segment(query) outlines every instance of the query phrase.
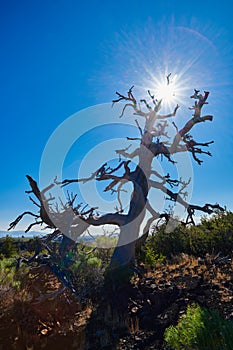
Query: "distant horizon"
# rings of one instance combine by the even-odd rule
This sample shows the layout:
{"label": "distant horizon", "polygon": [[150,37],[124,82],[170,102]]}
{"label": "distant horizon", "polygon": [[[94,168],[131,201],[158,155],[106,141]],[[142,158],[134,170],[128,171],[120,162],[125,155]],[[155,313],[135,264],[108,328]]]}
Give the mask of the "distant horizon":
{"label": "distant horizon", "polygon": [[[3,238],[7,236],[20,237],[24,236],[25,238],[30,237],[39,236],[43,235],[43,233],[42,232],[34,231],[30,231],[26,233],[22,230],[19,230],[5,231],[0,230],[0,238]],[[44,235],[49,233],[44,232],[44,234]]]}

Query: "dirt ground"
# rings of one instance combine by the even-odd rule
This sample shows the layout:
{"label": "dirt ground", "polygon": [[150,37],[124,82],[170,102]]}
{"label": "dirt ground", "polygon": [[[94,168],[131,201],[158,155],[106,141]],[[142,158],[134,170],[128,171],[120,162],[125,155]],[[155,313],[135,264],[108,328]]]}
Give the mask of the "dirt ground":
{"label": "dirt ground", "polygon": [[[163,335],[166,328],[172,324],[176,324],[178,319],[186,310],[188,304],[195,302],[202,306],[218,310],[225,318],[233,320],[233,265],[232,258],[224,259],[208,256],[204,260],[184,255],[168,263],[159,265],[152,269],[148,270],[142,267],[139,274],[135,274],[131,281],[130,286],[121,289],[116,299],[116,303],[125,300],[125,305],[127,330],[122,334],[110,327],[115,323],[110,320],[106,324],[97,317],[95,322],[95,310],[104,310],[108,307],[104,298],[95,304],[91,301],[82,306],[68,289],[63,289],[61,284],[58,280],[48,269],[44,268],[33,270],[26,276],[20,291],[0,287],[0,350],[6,350],[69,349],[101,349],[100,345],[101,335],[107,328],[114,340],[112,344],[107,344],[103,349],[117,349],[121,350],[132,349],[164,349]],[[95,328],[88,328],[91,319],[95,324]],[[89,346],[85,345],[89,336],[90,337]]]}

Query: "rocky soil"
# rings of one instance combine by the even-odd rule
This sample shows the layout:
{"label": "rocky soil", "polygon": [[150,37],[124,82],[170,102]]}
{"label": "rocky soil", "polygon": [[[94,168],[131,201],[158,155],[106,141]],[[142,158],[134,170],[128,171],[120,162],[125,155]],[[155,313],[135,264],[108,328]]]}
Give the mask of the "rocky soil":
{"label": "rocky soil", "polygon": [[129,349],[164,349],[163,335],[166,328],[172,324],[177,324],[178,318],[187,310],[187,305],[195,302],[202,306],[218,310],[225,318],[233,320],[233,264],[232,259],[224,259],[208,256],[204,259],[193,258],[188,256],[184,256],[181,258],[177,258],[171,263],[165,265],[161,265],[157,268],[144,274],[141,278],[135,278],[136,297],[131,302],[129,306],[129,311],[131,315],[132,323],[131,335],[122,339],[119,344],[118,349],[124,350]]}
{"label": "rocky soil", "polygon": [[12,289],[0,288],[0,349],[34,350],[39,349],[117,349],[121,350],[132,349],[165,349],[163,338],[164,331],[170,324],[176,324],[178,319],[186,310],[188,304],[195,302],[203,306],[216,309],[225,317],[233,320],[233,259],[209,256],[203,259],[183,255],[174,259],[168,263],[159,265],[150,270],[140,265],[139,272],[132,277],[130,283],[119,289],[114,297],[111,295],[109,304],[106,300],[106,296],[100,294],[98,301],[81,306],[73,295],[67,289],[63,290],[59,281],[45,268],[33,270],[26,276],[21,289],[17,292]]}

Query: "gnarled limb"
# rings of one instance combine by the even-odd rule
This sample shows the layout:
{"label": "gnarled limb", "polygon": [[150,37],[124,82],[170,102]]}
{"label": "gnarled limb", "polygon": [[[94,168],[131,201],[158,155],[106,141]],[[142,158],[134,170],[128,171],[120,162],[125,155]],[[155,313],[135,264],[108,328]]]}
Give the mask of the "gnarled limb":
{"label": "gnarled limb", "polygon": [[171,158],[171,155],[170,148],[166,146],[164,142],[151,142],[148,148],[147,144],[146,146],[153,154],[155,158],[156,156],[160,155],[164,155],[171,163],[175,164],[175,160],[174,162]]}
{"label": "gnarled limb", "polygon": [[146,99],[141,99],[140,102],[144,103],[148,111],[149,112],[143,112],[140,107],[132,93],[132,90],[134,86],[132,86],[129,90],[126,97],[118,92],[115,93],[120,97],[117,99],[112,101],[113,105],[118,102],[123,101],[130,101],[130,103],[126,103],[124,107],[120,116],[121,117],[123,116],[125,111],[127,107],[130,107],[134,109],[134,114],[137,115],[145,117],[147,119],[165,119],[176,115],[176,113],[179,107],[177,104],[173,112],[167,115],[163,115],[161,116],[157,114],[161,107],[162,100],[158,100],[153,97],[155,96],[151,94],[150,90],[147,91],[149,95],[152,100],[154,106],[153,110],[152,108],[149,104]]}
{"label": "gnarled limb", "polygon": [[103,165],[88,177],[87,178],[73,179],[66,179],[62,181],[57,181],[57,178],[54,179],[54,183],[58,185],[62,185],[62,187],[67,185],[71,183],[81,182],[84,183],[90,181],[94,179],[100,174],[106,171],[105,166],[106,168],[107,163],[104,163]]}
{"label": "gnarled limb", "polygon": [[210,156],[211,156],[211,154],[208,150],[207,152],[202,150],[201,148],[197,148],[196,146],[210,147],[208,146],[214,142],[215,141],[212,141],[204,143],[200,143],[195,141],[190,134],[186,134],[183,138],[183,142],[184,142],[187,149],[187,150],[191,152],[195,161],[200,165],[203,161],[197,158],[196,153],[202,154],[206,154]]}
{"label": "gnarled limb", "polygon": [[163,136],[167,138],[171,138],[167,135],[169,134],[165,131],[168,125],[167,121],[159,123],[155,126],[157,127],[153,127],[151,133],[153,136],[154,137],[158,137]]}
{"label": "gnarled limb", "polygon": [[127,147],[126,149],[118,150],[114,151],[118,154],[126,158],[128,158],[132,159],[137,156],[139,155],[139,151],[140,149],[138,148],[134,150],[134,151],[130,153],[126,152]]}
{"label": "gnarled limb", "polygon": [[31,212],[27,211],[17,217],[14,221],[9,224],[9,226],[8,231],[14,229],[16,226],[21,220],[25,215],[30,215],[38,219],[39,217],[40,219],[40,216]]}
{"label": "gnarled limb", "polygon": [[189,133],[189,132],[193,127],[196,124],[202,122],[208,121],[212,121],[214,116],[208,115],[207,116],[199,117],[198,118],[194,117],[187,122],[183,128],[179,130],[179,131],[174,138],[173,142],[170,148],[170,152],[173,153],[175,153],[177,149],[177,147],[180,141],[182,141],[183,138],[185,134]]}
{"label": "gnarled limb", "polygon": [[[208,214],[211,214],[216,210],[224,211],[224,208],[217,204],[213,205],[214,204],[206,204],[203,206],[196,205],[190,204],[183,199],[180,192],[175,193],[165,187],[163,183],[157,182],[158,181],[149,180],[148,182],[150,187],[156,188],[167,194],[174,202],[177,202],[187,209],[188,213],[188,218],[192,219],[192,223],[194,223],[193,216],[195,212],[195,210],[201,211]],[[182,191],[188,183],[183,183],[181,190]]]}
{"label": "gnarled limb", "polygon": [[158,119],[167,119],[171,117],[175,116],[177,111],[180,106],[177,104],[176,107],[175,107],[173,112],[166,115],[158,115]]}
{"label": "gnarled limb", "polygon": [[217,211],[217,212],[219,211],[224,212],[224,208],[222,207],[218,204],[208,204],[208,203],[203,206],[195,205],[191,205],[191,203],[187,209],[188,215],[186,220],[186,224],[190,224],[189,223],[196,225],[195,224],[193,217],[195,213],[195,210],[201,211],[208,214],[211,214]]}
{"label": "gnarled limb", "polygon": [[123,116],[125,111],[127,107],[130,107],[134,109],[135,114],[145,117],[146,117],[147,114],[141,111],[141,109],[137,106],[137,102],[134,96],[133,95],[132,91],[134,87],[133,85],[128,91],[127,96],[125,96],[121,94],[118,92],[116,92],[119,98],[115,100],[112,101],[112,106],[116,103],[122,101],[129,101],[132,103],[126,103],[124,107],[123,108],[122,112],[120,116],[120,118]]}
{"label": "gnarled limb", "polygon": [[195,94],[190,97],[199,100],[197,101],[199,102],[195,101],[195,106],[192,108],[195,110],[193,118],[192,118],[186,123],[184,127],[179,130],[175,136],[172,144],[170,148],[170,153],[175,153],[177,149],[177,147],[182,140],[184,136],[188,134],[195,124],[202,122],[208,121],[212,121],[214,116],[208,115],[201,117],[201,110],[204,104],[207,104],[206,100],[207,100],[209,93],[210,92],[205,92],[204,96],[200,94],[198,95],[199,91],[195,89]]}

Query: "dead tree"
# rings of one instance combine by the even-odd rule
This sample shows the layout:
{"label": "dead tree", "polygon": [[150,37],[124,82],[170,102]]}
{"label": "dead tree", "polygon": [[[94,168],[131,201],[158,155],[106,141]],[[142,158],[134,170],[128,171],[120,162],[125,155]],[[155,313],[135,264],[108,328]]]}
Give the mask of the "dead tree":
{"label": "dead tree", "polygon": [[[149,190],[153,188],[163,192],[170,200],[183,206],[187,211],[187,217],[185,224],[194,224],[194,216],[196,211],[210,214],[216,211],[223,211],[223,208],[216,204],[195,205],[187,202],[185,189],[188,183],[181,179],[172,179],[168,173],[165,177],[152,169],[152,162],[155,157],[162,156],[169,162],[174,163],[173,155],[179,152],[190,152],[193,158],[200,165],[202,161],[198,156],[204,154],[211,156],[210,152],[203,151],[202,147],[208,147],[213,141],[204,143],[195,141],[190,134],[193,127],[200,123],[214,120],[211,115],[201,115],[202,108],[207,102],[209,91],[202,95],[199,90],[194,90],[194,94],[190,97],[196,101],[191,109],[195,112],[180,130],[174,122],[175,136],[170,139],[167,130],[167,119],[175,116],[179,108],[178,104],[170,114],[164,115],[159,114],[162,107],[162,100],[156,100],[149,90],[148,95],[151,103],[144,99],[138,102],[133,93],[133,87],[131,87],[126,95],[116,92],[117,98],[113,101],[113,105],[120,102],[124,104],[120,117],[123,117],[128,109],[132,110],[134,115],[141,119],[140,123],[136,120],[139,136],[132,139],[139,141],[139,146],[130,152],[126,149],[115,150],[121,162],[113,169],[106,163],[101,166],[88,177],[77,179],[67,179],[60,181],[55,181],[45,189],[40,191],[36,183],[31,177],[27,175],[32,192],[39,202],[38,204],[31,198],[34,203],[39,206],[39,214],[25,212],[10,224],[10,229],[15,227],[25,214],[29,214],[35,218],[35,222],[30,225],[26,231],[30,230],[33,225],[44,224],[55,231],[43,240],[43,247],[47,247],[49,254],[51,240],[56,236],[62,236],[59,254],[64,257],[66,252],[74,246],[75,240],[85,232],[90,225],[97,226],[111,224],[119,226],[119,238],[111,260],[110,269],[127,264],[134,260],[135,250],[145,239],[153,222],[163,217],[169,219],[167,213],[161,213],[154,210],[154,206],[148,199]],[[72,183],[92,181],[108,181],[104,191],[117,192],[119,202],[119,206],[114,212],[103,215],[99,215],[96,208],[90,208],[86,205],[75,204],[76,196],[69,196],[66,203],[56,210],[52,205],[53,197],[47,194],[55,186],[66,186]],[[132,183],[133,187],[128,211],[124,213],[121,202],[121,192],[124,186],[128,182]],[[150,214],[142,233],[139,228],[146,216],[146,212]],[[138,158],[136,167],[132,170],[130,166],[130,160]],[[65,226],[69,221],[69,233],[65,232]],[[143,102],[143,108],[140,107]]]}

